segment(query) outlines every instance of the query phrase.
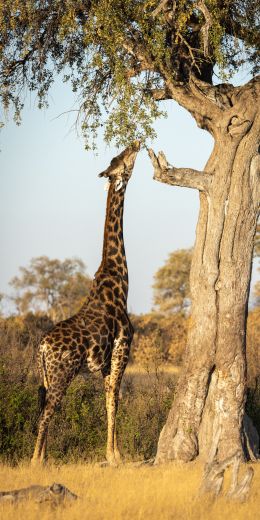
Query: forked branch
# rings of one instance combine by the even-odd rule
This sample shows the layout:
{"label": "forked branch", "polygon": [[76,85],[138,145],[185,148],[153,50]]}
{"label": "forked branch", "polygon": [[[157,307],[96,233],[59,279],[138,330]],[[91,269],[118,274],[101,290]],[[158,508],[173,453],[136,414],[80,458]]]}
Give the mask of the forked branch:
{"label": "forked branch", "polygon": [[152,13],[152,17],[154,18],[167,6],[168,2],[168,0],[161,0],[161,1],[157,7],[157,9],[156,7]]}
{"label": "forked branch", "polygon": [[175,168],[170,165],[169,164],[163,152],[159,152],[158,157],[151,148],[149,150],[149,155],[153,165],[154,169],[154,179],[160,182],[176,186],[192,188],[198,189],[199,191],[203,191],[208,192],[210,188],[212,181],[212,174],[207,173],[188,168]]}

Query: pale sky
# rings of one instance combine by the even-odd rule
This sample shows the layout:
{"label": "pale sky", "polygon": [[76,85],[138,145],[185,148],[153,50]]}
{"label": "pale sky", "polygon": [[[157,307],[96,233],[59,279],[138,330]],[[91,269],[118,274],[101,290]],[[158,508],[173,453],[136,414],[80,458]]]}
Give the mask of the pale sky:
{"label": "pale sky", "polygon": [[[74,99],[68,85],[57,82],[51,92],[49,109],[40,112],[36,107],[35,97],[27,98],[21,127],[17,127],[10,118],[0,135],[0,229],[2,249],[0,276],[0,292],[12,294],[8,283],[13,276],[18,275],[19,266],[27,266],[31,258],[43,255],[61,259],[79,257],[86,263],[88,273],[93,276],[99,265],[101,258],[106,197],[103,180],[98,178],[98,173],[108,166],[111,159],[119,151],[105,145],[100,136],[98,143],[98,156],[84,150],[84,143],[72,126],[76,114],[57,116],[74,107]],[[173,250],[191,247],[194,242],[199,203],[197,191],[162,184],[152,180],[153,170],[146,151],[142,151],[137,158],[136,165],[126,193],[124,233],[129,272],[129,291],[128,308],[133,313],[145,313],[151,309],[153,275]],[[207,132],[198,129],[193,118],[173,101],[164,102],[169,118],[160,120],[155,125],[158,137],[152,144],[155,151],[163,150],[169,162],[175,166],[203,169],[213,146],[213,140]],[[253,282],[259,277],[255,266]]]}

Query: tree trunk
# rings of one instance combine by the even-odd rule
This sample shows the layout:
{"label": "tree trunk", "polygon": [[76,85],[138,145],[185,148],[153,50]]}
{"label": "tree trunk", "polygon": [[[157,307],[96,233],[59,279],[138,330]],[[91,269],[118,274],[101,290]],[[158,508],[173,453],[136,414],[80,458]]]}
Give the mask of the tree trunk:
{"label": "tree trunk", "polygon": [[248,93],[240,96],[234,106],[224,111],[221,118],[214,124],[215,147],[204,171],[212,174],[212,181],[208,190],[200,193],[200,210],[190,278],[192,301],[192,314],[183,369],[177,387],[175,400],[159,439],[156,463],[174,459],[189,461],[199,455],[207,461],[214,436],[219,435],[216,453],[219,461],[231,456],[237,451],[245,453],[242,429],[246,391],[246,359],[245,354],[246,324],[254,237],[259,208],[259,189],[260,179],[259,140],[260,114],[256,107],[257,100]]}

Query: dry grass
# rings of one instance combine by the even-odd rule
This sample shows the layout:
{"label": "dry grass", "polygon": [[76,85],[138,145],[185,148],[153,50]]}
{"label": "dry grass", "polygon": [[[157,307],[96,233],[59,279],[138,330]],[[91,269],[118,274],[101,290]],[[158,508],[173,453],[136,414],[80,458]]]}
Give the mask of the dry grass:
{"label": "dry grass", "polygon": [[200,484],[202,469],[198,462],[187,465],[172,464],[162,467],[147,467],[143,466],[139,468],[129,465],[118,468],[102,468],[96,465],[64,465],[59,467],[50,465],[44,468],[32,469],[28,464],[13,468],[6,466],[0,466],[0,490],[6,490],[23,487],[38,483],[44,485],[50,484],[55,481],[62,483],[81,497],[78,501],[70,505],[53,508],[45,504],[39,505],[32,502],[23,502],[16,506],[8,504],[0,506],[0,518],[7,520],[48,520],[83,520],[87,518],[93,520],[145,519],[154,520],[162,519],[187,520],[191,519],[216,520],[247,520],[259,518],[260,498],[260,465],[255,465],[255,475],[249,499],[245,504],[230,502],[223,497],[214,502],[208,497],[198,497],[198,488]]}

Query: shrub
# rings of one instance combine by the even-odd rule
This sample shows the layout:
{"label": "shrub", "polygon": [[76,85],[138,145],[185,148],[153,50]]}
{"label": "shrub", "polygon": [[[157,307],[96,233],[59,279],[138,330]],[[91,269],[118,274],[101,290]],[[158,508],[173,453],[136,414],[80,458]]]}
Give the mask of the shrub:
{"label": "shrub", "polygon": [[[57,461],[64,462],[82,460],[102,460],[105,456],[107,421],[102,377],[91,376],[85,383],[81,378],[76,378],[70,386],[60,408],[55,414],[51,423],[49,433],[49,456]],[[118,431],[119,443],[124,458],[151,458],[155,454],[158,437],[172,400],[173,386],[163,374],[145,374],[126,375],[123,387],[123,397],[120,402],[118,416]],[[0,419],[1,440],[0,445],[0,457],[2,461],[13,463],[31,457],[36,437],[38,417],[37,388],[36,384],[11,383],[3,379],[0,386],[0,398],[1,402]]]}
{"label": "shrub", "polygon": [[0,384],[0,400],[1,404],[0,409],[0,456],[3,461],[7,461],[15,463],[22,459],[27,458],[31,455],[33,445],[35,438],[36,426],[38,417],[37,396],[37,388],[34,386],[24,385],[21,383],[10,384],[2,380]]}
{"label": "shrub", "polygon": [[165,316],[161,314],[152,313],[147,315],[133,316],[132,319],[135,330],[134,340],[132,347],[132,357],[133,361],[143,366],[151,359],[158,358],[162,362],[178,365],[181,364],[186,342],[188,325],[188,320],[181,312],[170,316]]}

